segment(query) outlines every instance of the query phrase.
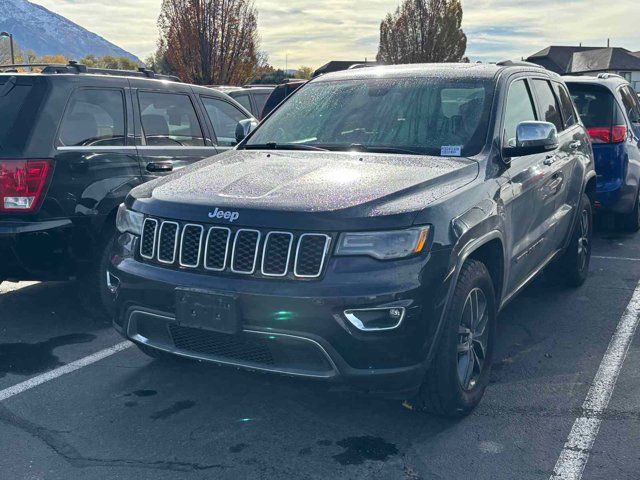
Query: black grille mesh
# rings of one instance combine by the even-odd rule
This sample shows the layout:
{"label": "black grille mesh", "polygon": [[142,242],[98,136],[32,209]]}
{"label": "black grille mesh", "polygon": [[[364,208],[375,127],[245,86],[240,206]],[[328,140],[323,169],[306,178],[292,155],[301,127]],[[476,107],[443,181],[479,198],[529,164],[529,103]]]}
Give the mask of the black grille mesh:
{"label": "black grille mesh", "polygon": [[178,229],[178,225],[174,223],[163,223],[161,227],[159,236],[160,238],[160,243],[158,253],[158,259],[167,262],[173,262],[175,259],[175,253]]}
{"label": "black grille mesh", "polygon": [[207,269],[222,270],[226,267],[226,257],[228,249],[228,244],[230,233],[230,231],[226,229],[216,228],[211,228],[209,232],[206,255],[206,261],[205,266]]}
{"label": "black grille mesh", "polygon": [[236,235],[234,247],[234,253],[232,261],[232,268],[235,272],[246,273],[252,273],[255,268],[256,252],[260,235],[259,232],[251,230],[239,230]]}
{"label": "black grille mesh", "polygon": [[265,340],[257,338],[251,338],[241,335],[230,335],[204,330],[190,328],[172,324],[169,328],[176,348],[187,351],[224,358],[264,365],[274,365],[273,356]]}
{"label": "black grille mesh", "polygon": [[274,232],[269,235],[265,242],[263,258],[263,265],[262,269],[264,274],[271,275],[285,275],[288,269],[288,262],[290,249],[292,241],[292,235],[288,233]]}
{"label": "black grille mesh", "polygon": [[203,227],[192,225],[188,225],[184,227],[181,246],[181,251],[180,264],[187,266],[197,266],[199,263],[199,256],[201,245]]}
{"label": "black grille mesh", "polygon": [[147,219],[144,224],[141,242],[141,254],[145,257],[153,257],[154,253],[154,248],[156,240],[156,234],[157,222],[152,219]]}
{"label": "black grille mesh", "polygon": [[310,276],[314,277],[319,275],[321,271],[327,241],[327,237],[323,235],[317,235],[309,234],[301,237],[299,243],[296,267],[296,275],[303,276]]}

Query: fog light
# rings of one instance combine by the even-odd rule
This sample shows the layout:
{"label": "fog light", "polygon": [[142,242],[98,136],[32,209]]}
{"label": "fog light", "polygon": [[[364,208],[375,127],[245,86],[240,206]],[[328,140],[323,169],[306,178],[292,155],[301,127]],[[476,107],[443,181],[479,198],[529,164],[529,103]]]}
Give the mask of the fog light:
{"label": "fog light", "polygon": [[365,331],[378,331],[391,330],[399,327],[403,320],[405,315],[405,307],[381,307],[383,308],[359,309],[353,309],[344,311],[344,315],[350,323],[360,330]]}
{"label": "fog light", "polygon": [[107,271],[107,288],[111,294],[116,295],[120,286],[120,280],[114,275]]}

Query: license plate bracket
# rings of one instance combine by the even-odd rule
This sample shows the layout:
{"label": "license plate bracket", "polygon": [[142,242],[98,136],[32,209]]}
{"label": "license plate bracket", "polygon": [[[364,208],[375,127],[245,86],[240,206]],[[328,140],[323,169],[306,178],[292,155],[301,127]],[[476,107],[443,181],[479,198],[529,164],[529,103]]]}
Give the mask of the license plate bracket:
{"label": "license plate bracket", "polygon": [[238,304],[238,296],[194,289],[183,289],[179,288],[175,290],[176,312],[176,320],[179,325],[186,327],[200,329],[229,334],[238,334],[241,330],[241,325]]}

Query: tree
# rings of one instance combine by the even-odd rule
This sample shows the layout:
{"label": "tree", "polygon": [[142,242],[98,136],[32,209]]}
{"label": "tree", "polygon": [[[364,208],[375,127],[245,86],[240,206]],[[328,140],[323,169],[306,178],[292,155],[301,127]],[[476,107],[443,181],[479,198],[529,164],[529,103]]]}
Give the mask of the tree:
{"label": "tree", "polygon": [[390,64],[409,63],[454,62],[462,61],[466,50],[467,38],[461,28],[463,12],[460,0],[404,0],[394,13],[389,13],[381,23],[380,30],[380,43],[377,58],[378,62]]}
{"label": "tree", "polygon": [[311,67],[306,66],[302,66],[300,67],[299,67],[296,73],[295,78],[302,79],[311,79],[315,70]]}
{"label": "tree", "polygon": [[185,81],[200,84],[241,84],[252,78],[261,62],[261,56],[258,51],[257,13],[252,0],[163,0],[158,24],[160,31],[159,50],[166,52],[166,59],[171,68]]}
{"label": "tree", "polygon": [[97,57],[94,55],[88,55],[78,62],[91,68],[117,69],[118,70],[137,70],[139,65],[134,61],[127,57],[122,56],[116,57],[109,55],[102,57]]}

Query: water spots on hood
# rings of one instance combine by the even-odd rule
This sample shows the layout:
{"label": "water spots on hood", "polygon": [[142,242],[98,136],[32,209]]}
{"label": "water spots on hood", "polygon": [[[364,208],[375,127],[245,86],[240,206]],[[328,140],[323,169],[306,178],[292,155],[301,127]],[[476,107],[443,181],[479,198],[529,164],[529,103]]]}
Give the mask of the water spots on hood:
{"label": "water spots on hood", "polygon": [[56,348],[68,345],[92,342],[97,336],[90,334],[69,334],[71,335],[58,336],[42,342],[32,343],[12,343],[0,344],[0,379],[8,374],[27,376],[33,375],[48,371],[58,367],[64,365],[53,352]]}

